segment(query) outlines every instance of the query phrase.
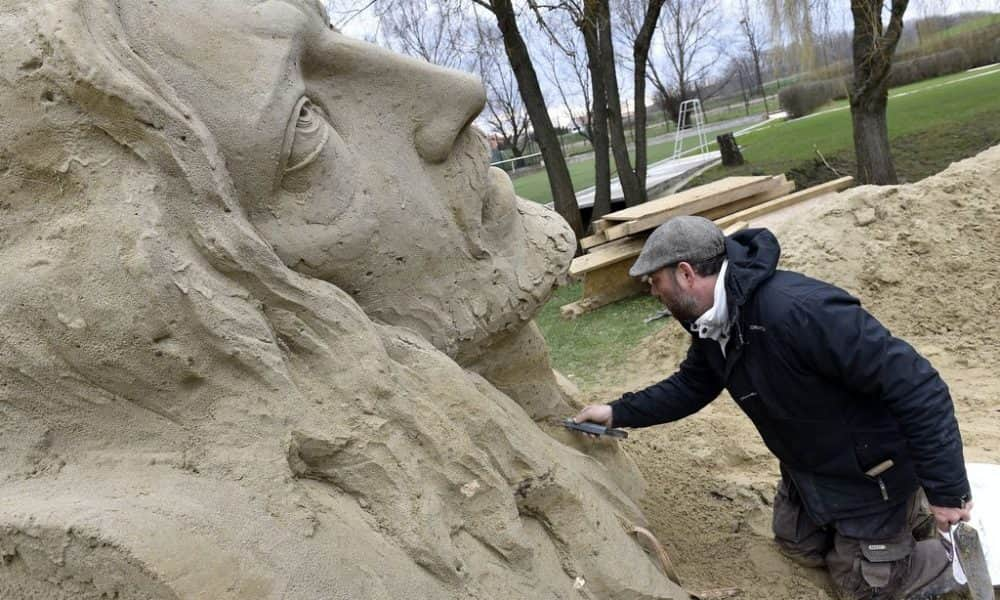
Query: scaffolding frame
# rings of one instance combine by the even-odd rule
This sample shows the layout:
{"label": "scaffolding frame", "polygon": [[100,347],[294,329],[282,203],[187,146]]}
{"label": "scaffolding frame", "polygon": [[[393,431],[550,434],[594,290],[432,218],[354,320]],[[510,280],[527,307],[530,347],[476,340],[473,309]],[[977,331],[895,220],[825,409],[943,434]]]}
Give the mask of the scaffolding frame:
{"label": "scaffolding frame", "polygon": [[703,149],[707,148],[708,144],[707,138],[704,130],[705,118],[699,98],[682,101],[679,109],[677,129],[675,133],[675,144],[674,148],[673,159],[679,159],[685,153],[683,150],[683,134],[689,125],[695,128],[699,143],[696,149],[701,153]]}

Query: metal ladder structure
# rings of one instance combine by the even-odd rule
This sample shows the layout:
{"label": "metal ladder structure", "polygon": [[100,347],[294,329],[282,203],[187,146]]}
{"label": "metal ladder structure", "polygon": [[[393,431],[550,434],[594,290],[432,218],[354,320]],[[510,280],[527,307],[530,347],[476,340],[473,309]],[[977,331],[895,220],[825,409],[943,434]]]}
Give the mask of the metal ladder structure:
{"label": "metal ladder structure", "polygon": [[675,144],[674,148],[673,159],[678,159],[684,154],[683,149],[683,139],[682,135],[689,125],[695,128],[698,137],[699,143],[696,149],[700,151],[708,146],[708,141],[704,130],[705,120],[704,113],[699,99],[690,99],[682,102],[679,108],[679,112],[677,128],[675,135]]}

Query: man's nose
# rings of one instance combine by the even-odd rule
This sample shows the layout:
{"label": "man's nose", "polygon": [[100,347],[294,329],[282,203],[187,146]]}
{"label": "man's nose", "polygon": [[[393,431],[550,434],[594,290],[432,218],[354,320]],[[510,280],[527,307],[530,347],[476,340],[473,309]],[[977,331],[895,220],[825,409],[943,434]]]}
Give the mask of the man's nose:
{"label": "man's nose", "polygon": [[333,33],[321,47],[322,61],[337,75],[365,79],[369,88],[380,89],[384,100],[391,103],[395,114],[406,117],[405,127],[410,127],[415,146],[421,158],[430,163],[441,163],[449,157],[458,137],[485,106],[485,91],[478,77],[391,52],[377,46]]}

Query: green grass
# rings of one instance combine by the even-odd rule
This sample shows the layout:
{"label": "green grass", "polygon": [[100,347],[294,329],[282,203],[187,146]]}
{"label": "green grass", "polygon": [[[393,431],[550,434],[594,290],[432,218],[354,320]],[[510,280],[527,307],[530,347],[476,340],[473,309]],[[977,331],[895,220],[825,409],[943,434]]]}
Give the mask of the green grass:
{"label": "green grass", "polygon": [[[997,125],[997,107],[996,98],[1000,97],[1000,67],[975,73],[983,76],[963,81],[958,80],[971,74],[962,73],[901,87],[891,92],[888,108],[889,137],[892,141],[926,132],[934,131],[943,136],[967,123],[986,131]],[[714,168],[695,181],[695,185],[730,175],[753,173],[783,173],[793,170],[804,162],[811,162],[817,149],[828,158],[847,153],[849,162],[853,162],[853,143],[851,117],[846,101],[839,101],[813,115],[800,119],[775,124],[739,137],[747,164],[738,169]],[[981,140],[967,149],[951,146],[953,161],[983,149]],[[927,151],[937,151],[932,140],[927,140]],[[897,164],[897,170],[906,175],[906,165]],[[940,84],[957,81],[950,85]]]}
{"label": "green grass", "polygon": [[[916,83],[891,90],[888,117],[891,138],[908,135],[944,124],[965,122],[993,106],[1000,95],[1000,69],[995,68],[974,73],[983,76],[950,85],[942,85],[970,76],[965,72]],[[740,142],[749,165],[740,172],[756,171],[774,173],[785,172],[799,162],[809,160],[814,156],[814,144],[826,157],[853,147],[851,120],[846,99],[827,105],[814,114],[804,118],[773,125],[740,137]],[[542,203],[552,202],[546,172],[541,170],[514,179],[515,190],[520,196]],[[594,184],[593,160],[585,160],[568,165],[575,190],[579,191]],[[673,154],[673,139],[648,147],[649,165]],[[697,142],[690,137],[685,142],[684,148],[693,148]],[[716,169],[707,174],[710,179],[715,174],[722,170]],[[735,171],[724,171],[730,174],[740,174]],[[616,169],[612,160],[612,173]]]}
{"label": "green grass", "polygon": [[[744,105],[741,100],[740,103],[722,111],[706,114],[706,120],[709,125],[730,120],[744,118],[748,116]],[[769,112],[775,112],[780,110],[777,97],[773,97],[769,96],[767,100]],[[750,111],[750,115],[763,115],[763,103],[751,104]],[[751,100],[760,100],[758,96]]]}
{"label": "green grass", "polygon": [[578,283],[560,288],[546,305],[536,319],[550,346],[553,366],[576,383],[585,387],[598,383],[607,369],[627,361],[632,348],[644,337],[670,323],[670,319],[659,319],[647,324],[643,320],[661,309],[659,302],[651,296],[646,295],[610,305],[571,320],[565,320],[560,316],[559,308],[580,298],[582,285]]}

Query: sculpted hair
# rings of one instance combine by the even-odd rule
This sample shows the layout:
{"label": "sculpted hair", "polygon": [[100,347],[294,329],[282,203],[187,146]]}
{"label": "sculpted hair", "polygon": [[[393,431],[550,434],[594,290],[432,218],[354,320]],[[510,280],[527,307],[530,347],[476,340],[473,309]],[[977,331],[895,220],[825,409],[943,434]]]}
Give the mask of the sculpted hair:
{"label": "sculpted hair", "polygon": [[[187,408],[199,412],[198,399],[224,393],[229,382],[252,376],[273,389],[295,389],[288,356],[317,354],[329,359],[341,335],[376,338],[368,318],[352,299],[334,285],[289,270],[249,222],[212,132],[149,63],[132,50],[119,3],[109,0],[65,0],[37,5],[24,1],[21,21],[12,27],[26,49],[18,79],[0,89],[3,106],[13,106],[16,125],[0,130],[0,163],[6,200],[12,205],[2,248],[14,300],[3,307],[2,319],[7,332],[5,372],[29,385],[54,387],[75,397],[120,397],[174,421]],[[326,18],[318,2],[302,3],[319,18]],[[184,391],[188,407],[172,405],[177,391]]]}

